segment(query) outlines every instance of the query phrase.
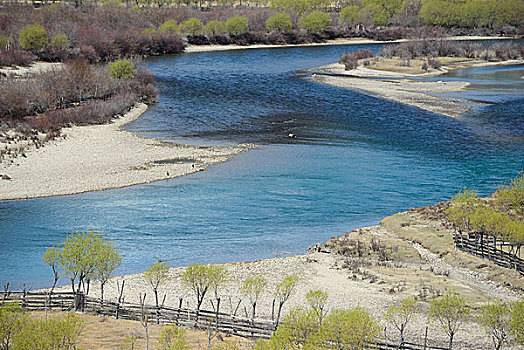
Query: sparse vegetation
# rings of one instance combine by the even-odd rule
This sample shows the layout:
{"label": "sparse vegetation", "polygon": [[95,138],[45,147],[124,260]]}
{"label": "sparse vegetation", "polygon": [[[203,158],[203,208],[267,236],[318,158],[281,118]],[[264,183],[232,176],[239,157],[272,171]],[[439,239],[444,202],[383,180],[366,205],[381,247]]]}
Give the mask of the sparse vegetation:
{"label": "sparse vegetation", "polygon": [[448,335],[449,341],[448,349],[452,349],[453,344],[453,340],[457,332],[459,331],[470,311],[464,298],[457,294],[452,292],[447,292],[447,293],[430,301],[430,305],[429,318],[434,322]]}
{"label": "sparse vegetation", "polygon": [[210,289],[221,287],[227,280],[227,270],[224,266],[214,265],[194,264],[187,267],[182,277],[182,282],[196,297],[196,302],[197,310],[199,310],[207,293]]}

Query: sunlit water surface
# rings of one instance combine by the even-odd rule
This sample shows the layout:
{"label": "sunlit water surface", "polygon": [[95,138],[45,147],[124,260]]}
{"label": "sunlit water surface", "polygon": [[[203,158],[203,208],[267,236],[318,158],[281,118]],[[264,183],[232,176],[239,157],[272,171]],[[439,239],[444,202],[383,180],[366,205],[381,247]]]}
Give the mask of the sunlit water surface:
{"label": "sunlit water surface", "polygon": [[[233,144],[241,142],[257,143],[261,147],[191,176],[121,189],[45,199],[0,202],[0,282],[10,281],[15,287],[24,282],[41,288],[52,282],[51,270],[41,262],[42,252],[74,230],[96,229],[105,233],[123,254],[123,265],[117,270],[119,274],[140,272],[157,258],[169,261],[172,266],[199,262],[223,262],[272,257],[282,252],[301,253],[311,244],[360,226],[377,224],[382,217],[413,207],[448,199],[463,186],[476,187],[483,196],[524,168],[524,70],[522,66],[496,67],[458,71],[438,79],[465,79],[474,82],[468,90],[457,95],[483,102],[456,120],[389,101],[312,82],[301,70],[333,62],[342,52],[367,46],[331,47],[254,50],[191,54],[148,59],[148,68],[157,75],[160,101],[127,128],[149,137],[192,144]],[[297,139],[287,139],[287,133],[296,133]],[[380,46],[368,46],[376,51]]]}

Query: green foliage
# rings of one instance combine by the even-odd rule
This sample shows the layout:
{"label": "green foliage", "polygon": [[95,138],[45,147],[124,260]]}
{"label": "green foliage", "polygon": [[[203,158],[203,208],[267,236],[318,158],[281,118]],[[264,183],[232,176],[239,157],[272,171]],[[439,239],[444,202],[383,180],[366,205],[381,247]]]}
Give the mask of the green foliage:
{"label": "green foliage", "polygon": [[164,327],[160,333],[158,341],[159,344],[158,347],[159,350],[189,350],[190,348],[187,339],[185,330],[182,329],[174,325],[169,325]]}
{"label": "green foliage", "polygon": [[213,20],[209,21],[206,27],[206,31],[207,35],[214,36],[221,35],[226,33],[226,28],[224,23],[220,21],[216,20]]}
{"label": "green foliage", "polygon": [[55,36],[51,39],[51,44],[53,48],[57,49],[61,49],[61,50],[69,48],[70,44],[68,39],[66,35],[64,34],[60,34]]}
{"label": "green foliage", "polygon": [[114,79],[126,79],[133,78],[135,74],[135,69],[134,65],[130,60],[126,59],[120,59],[110,64],[109,65],[108,69],[110,76]]}
{"label": "green foliage", "polygon": [[295,290],[297,286],[300,278],[296,275],[289,275],[284,277],[282,281],[278,284],[277,283],[276,289],[274,294],[277,299],[281,302],[286,302],[292,294],[294,290]]}
{"label": "green foliage", "polygon": [[404,334],[407,327],[412,317],[418,309],[415,298],[409,298],[404,300],[398,305],[393,305],[389,307],[386,314],[386,318],[394,327],[398,329],[400,333],[401,341],[402,343],[404,340]]}
{"label": "green foliage", "polygon": [[452,349],[453,338],[463,323],[470,312],[465,299],[456,293],[448,292],[445,294],[430,301],[430,308],[428,316],[429,316],[430,320],[435,322],[445,331],[449,338],[449,349]]}
{"label": "green foliage", "polygon": [[360,8],[356,5],[351,5],[343,8],[340,13],[339,18],[339,22],[348,26],[352,25],[360,16],[359,9]]}
{"label": "green foliage", "polygon": [[325,309],[326,308],[326,304],[328,297],[328,293],[324,291],[320,290],[310,290],[306,295],[306,301],[309,306],[313,312],[319,326],[321,325],[327,313]]}
{"label": "green foliage", "polygon": [[426,24],[449,27],[455,26],[474,27],[487,27],[492,28],[495,26],[510,25],[518,27],[524,25],[524,1],[519,0],[424,0],[420,11],[419,16]]}
{"label": "green foliage", "polygon": [[502,186],[496,191],[494,196],[497,207],[509,213],[524,217],[524,173],[522,172],[514,179],[512,179],[510,185],[506,186]]}
{"label": "green foliage", "polygon": [[125,337],[123,341],[119,344],[118,350],[133,350],[137,349],[138,341],[141,337],[139,333],[133,332]]}
{"label": "green foliage", "polygon": [[159,28],[159,32],[165,33],[178,34],[179,32],[179,27],[176,21],[174,20],[168,20],[162,24]]}
{"label": "green foliage", "polygon": [[275,332],[269,342],[267,349],[301,349],[312,344],[316,344],[318,339],[318,325],[317,320],[312,310],[307,309],[300,307],[292,308]]}
{"label": "green foliage", "polygon": [[203,34],[204,27],[202,23],[199,19],[195,18],[190,18],[181,24],[180,29],[183,34],[190,36],[198,36]]}
{"label": "green foliage", "polygon": [[43,50],[48,47],[48,36],[46,30],[41,26],[37,24],[33,24],[25,27],[20,31],[19,36],[19,44],[22,49],[35,52]]}
{"label": "green foliage", "polygon": [[156,290],[162,284],[166,283],[168,278],[169,270],[169,264],[161,261],[157,261],[156,263],[152,263],[149,267],[144,274],[145,279],[152,287],[152,288]]}
{"label": "green foliage", "polygon": [[28,321],[28,318],[20,307],[16,304],[7,303],[0,307],[0,349],[10,349],[13,343],[13,339],[21,330]]}
{"label": "green foliage", "polygon": [[[78,291],[85,280],[92,280],[97,279],[104,283],[110,278],[114,270],[120,263],[121,259],[120,255],[112,245],[112,243],[104,240],[101,234],[93,231],[88,232],[73,232],[63,241],[60,248],[56,247],[52,247],[47,249],[44,254],[43,261],[52,267],[55,274],[55,285],[58,278],[58,270],[60,269],[62,274],[71,280],[73,291]],[[78,288],[75,289],[75,280],[78,280]]]}
{"label": "green foliage", "polygon": [[491,339],[496,350],[500,349],[508,337],[510,318],[510,310],[507,304],[498,302],[486,305],[482,307],[477,318],[479,324]]}
{"label": "green foliage", "polygon": [[239,350],[241,349],[239,345],[236,341],[232,340],[225,340],[223,343],[214,347],[213,346],[213,350]]}
{"label": "green foliage", "polygon": [[41,350],[72,350],[76,349],[76,342],[82,331],[84,323],[78,316],[73,313],[69,313],[64,317],[59,317],[46,320],[38,320],[26,318],[18,332],[13,337],[11,349],[16,350],[38,349]]}
{"label": "green foliage", "polygon": [[54,277],[54,282],[52,286],[51,290],[53,290],[60,276],[59,268],[60,268],[61,255],[61,251],[59,247],[53,246],[49,248],[44,252],[44,253],[42,261],[46,264],[50,266],[52,269]]}
{"label": "green foliage", "polygon": [[248,30],[248,22],[246,18],[239,16],[234,16],[236,17],[229,18],[225,23],[225,27],[228,34],[233,35],[240,35],[246,33]]}
{"label": "green foliage", "polygon": [[524,299],[520,301],[511,304],[510,333],[514,336],[515,340],[520,344],[524,344]]}
{"label": "green foliage", "polygon": [[367,11],[371,16],[375,25],[387,25],[391,20],[394,15],[402,11],[403,7],[403,0],[362,0],[363,7],[363,11]]}
{"label": "green foliage", "polygon": [[299,26],[304,29],[310,34],[320,34],[328,29],[332,21],[329,15],[323,12],[319,11],[314,11],[307,15],[308,16],[304,16],[300,19]]}
{"label": "green foliage", "polygon": [[217,292],[219,288],[226,284],[228,280],[228,272],[225,267],[217,265],[205,265],[198,263],[197,264],[193,264],[187,267],[182,277],[182,283],[190,290],[194,293],[197,299],[197,308],[199,310],[207,292],[211,289]]}
{"label": "green foliage", "polygon": [[462,190],[451,200],[450,207],[445,211],[448,218],[459,231],[464,231],[469,232],[473,231],[480,232],[506,240],[516,244],[524,243],[524,177],[522,173],[512,180],[510,186],[502,186],[494,193],[492,201],[484,201],[478,198],[476,191],[468,190]]}
{"label": "green foliage", "polygon": [[278,31],[284,33],[290,33],[292,30],[293,26],[289,15],[285,13],[279,13],[270,17],[266,22],[266,27],[268,31]]}
{"label": "green foliage", "polygon": [[333,349],[349,349],[353,350],[366,348],[366,344],[372,342],[378,334],[380,329],[379,325],[373,317],[361,307],[357,307],[347,310],[335,310],[329,315],[325,319],[321,327],[320,334],[321,343],[326,344],[331,344],[326,348]]}
{"label": "green foliage", "polygon": [[256,304],[263,293],[268,283],[266,279],[261,275],[257,275],[253,277],[248,277],[243,283],[240,290],[243,295],[248,296],[251,304]]}
{"label": "green foliage", "polygon": [[9,38],[6,36],[0,35],[0,52],[2,52],[6,51],[8,46],[11,42]]}
{"label": "green foliage", "polygon": [[147,28],[141,31],[141,34],[146,35],[153,35],[157,33],[156,29],[152,27],[148,28]]}
{"label": "green foliage", "polygon": [[300,17],[306,13],[310,8],[311,10],[311,5],[309,0],[272,0],[271,3],[270,8],[279,12],[283,12],[287,13],[296,18]]}
{"label": "green foliage", "polygon": [[122,2],[119,0],[103,0],[100,6],[103,7],[108,6],[119,7],[123,6]]}

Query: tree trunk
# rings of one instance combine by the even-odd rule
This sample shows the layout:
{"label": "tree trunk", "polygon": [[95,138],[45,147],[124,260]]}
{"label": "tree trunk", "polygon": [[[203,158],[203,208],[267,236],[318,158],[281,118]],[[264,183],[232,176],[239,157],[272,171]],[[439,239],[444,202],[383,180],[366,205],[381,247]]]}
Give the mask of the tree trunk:
{"label": "tree trunk", "polygon": [[252,314],[252,318],[253,320],[255,319],[256,305],[256,300],[253,304]]}
{"label": "tree trunk", "polygon": [[449,345],[449,350],[452,350],[452,345],[454,334],[455,333],[450,334]]}

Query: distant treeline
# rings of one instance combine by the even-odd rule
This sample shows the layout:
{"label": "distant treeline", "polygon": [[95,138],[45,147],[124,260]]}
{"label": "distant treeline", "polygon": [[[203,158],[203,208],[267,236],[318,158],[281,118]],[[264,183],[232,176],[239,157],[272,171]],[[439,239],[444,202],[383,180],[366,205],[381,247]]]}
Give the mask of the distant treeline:
{"label": "distant treeline", "polygon": [[[420,30],[420,26],[434,26],[447,28],[449,34],[517,34],[524,26],[524,0],[354,0],[333,2],[329,0],[284,0],[239,2],[190,0],[139,0],[123,3],[118,0],[99,2],[83,0],[76,0],[68,2],[58,2],[35,9],[31,6],[7,5],[0,7],[0,65],[23,63],[31,58],[27,53],[13,50],[21,50],[35,54],[39,60],[57,61],[80,57],[92,61],[107,61],[129,56],[146,56],[180,52],[184,46],[183,36],[192,44],[246,44],[261,43],[268,44],[313,42],[330,38],[358,36],[381,40],[391,40],[428,34],[443,34],[442,29]],[[42,40],[42,45],[31,46],[24,43],[23,32],[27,26],[41,26],[40,33],[31,32],[27,41]]]}

